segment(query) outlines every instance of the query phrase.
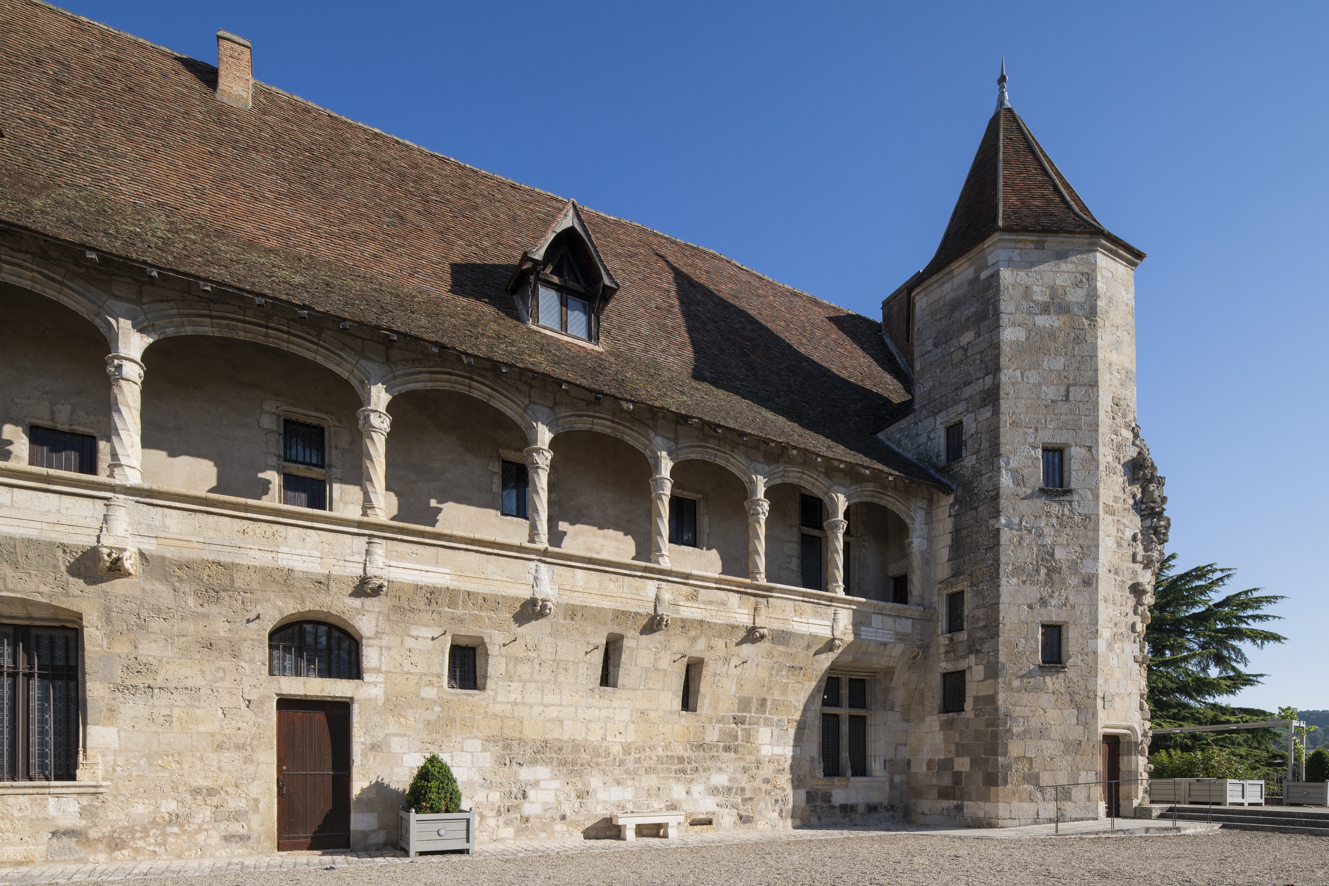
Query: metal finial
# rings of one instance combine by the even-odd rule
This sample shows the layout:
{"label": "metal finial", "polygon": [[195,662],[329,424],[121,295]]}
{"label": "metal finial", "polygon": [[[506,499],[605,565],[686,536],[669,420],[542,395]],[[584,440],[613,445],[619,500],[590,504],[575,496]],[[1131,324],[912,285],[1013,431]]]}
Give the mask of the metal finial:
{"label": "metal finial", "polygon": [[1000,75],[997,81],[999,88],[999,93],[997,107],[998,111],[1004,108],[1012,108],[1006,86],[1008,78],[1006,74],[1003,53],[1001,64],[1001,70]]}

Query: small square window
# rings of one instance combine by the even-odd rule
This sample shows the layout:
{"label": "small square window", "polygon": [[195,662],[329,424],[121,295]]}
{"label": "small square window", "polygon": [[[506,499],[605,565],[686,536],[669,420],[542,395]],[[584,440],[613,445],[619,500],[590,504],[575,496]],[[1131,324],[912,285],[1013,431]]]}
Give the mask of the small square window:
{"label": "small square window", "polygon": [[1042,463],[1043,487],[1051,489],[1065,489],[1064,476],[1064,451],[1060,449],[1052,449],[1044,448],[1042,452]]}
{"label": "small square window", "polygon": [[903,605],[908,605],[909,601],[909,588],[908,573],[894,576],[891,578],[892,592],[892,602]]}
{"label": "small square window", "polygon": [[947,633],[957,633],[965,630],[965,594],[962,590],[946,594],[946,615]]}
{"label": "small square window", "polygon": [[963,457],[964,441],[962,421],[946,426],[945,431],[946,464],[958,461]]}
{"label": "small square window", "polygon": [[29,465],[33,466],[92,475],[96,475],[96,436],[62,431],[33,425],[29,429]]}
{"label": "small square window", "polygon": [[697,500],[681,496],[671,496],[669,506],[669,543],[678,545],[698,547],[697,518]]}
{"label": "small square window", "polygon": [[448,687],[453,689],[478,690],[477,648],[473,646],[452,645],[449,650]]}
{"label": "small square window", "polygon": [[1041,628],[1041,651],[1040,660],[1043,665],[1061,665],[1063,661],[1062,636],[1062,626],[1057,624],[1043,624]]}
{"label": "small square window", "polygon": [[283,504],[318,510],[327,510],[327,484],[324,479],[287,473],[282,474],[282,484]]}
{"label": "small square window", "polygon": [[966,675],[964,670],[942,673],[942,684],[941,713],[964,713],[966,701]]}
{"label": "small square window", "polygon": [[503,460],[501,465],[502,473],[501,514],[525,519],[528,515],[528,472],[525,464]]}
{"label": "small square window", "polygon": [[286,418],[283,423],[283,460],[289,463],[321,469],[326,467],[325,428],[321,425]]}
{"label": "small square window", "polygon": [[698,707],[703,664],[702,660],[693,660],[688,662],[685,668],[681,702],[681,710],[685,712],[696,712]]}

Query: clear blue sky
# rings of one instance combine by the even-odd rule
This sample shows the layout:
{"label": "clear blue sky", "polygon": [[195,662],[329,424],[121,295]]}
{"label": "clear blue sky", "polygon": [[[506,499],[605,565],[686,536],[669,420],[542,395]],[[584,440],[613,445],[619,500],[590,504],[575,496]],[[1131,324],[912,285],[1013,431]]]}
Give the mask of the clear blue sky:
{"label": "clear blue sky", "polygon": [[136,2],[132,0],[65,0],[64,7],[199,59],[216,62],[215,30],[222,27],[253,41],[257,79],[430,149],[710,248],[796,287],[865,314],[877,316],[881,299],[930,260],[994,103],[998,58],[1006,53],[1013,104],[1101,221],[1150,255],[1136,274],[1140,423],[1168,484],[1173,550],[1183,566],[1213,561],[1238,569],[1236,584],[1282,594],[1284,646],[1252,653],[1253,668],[1270,676],[1240,700],[1250,705],[1329,709],[1329,682],[1321,676],[1329,621],[1322,553],[1329,531],[1325,443],[1327,284],[1320,262],[1329,239],[1329,76],[1326,72],[1329,3],[983,3],[413,3]]}

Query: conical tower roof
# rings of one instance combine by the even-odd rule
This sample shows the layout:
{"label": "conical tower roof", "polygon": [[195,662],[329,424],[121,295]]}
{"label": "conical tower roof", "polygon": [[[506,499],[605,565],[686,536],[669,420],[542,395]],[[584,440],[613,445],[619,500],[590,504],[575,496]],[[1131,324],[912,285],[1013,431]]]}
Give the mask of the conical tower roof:
{"label": "conical tower roof", "polygon": [[936,254],[920,275],[920,281],[936,274],[996,232],[1057,235],[1080,234],[1103,236],[1141,260],[1145,254],[1105,229],[1062,174],[1009,103],[1003,59],[997,108],[988,124]]}

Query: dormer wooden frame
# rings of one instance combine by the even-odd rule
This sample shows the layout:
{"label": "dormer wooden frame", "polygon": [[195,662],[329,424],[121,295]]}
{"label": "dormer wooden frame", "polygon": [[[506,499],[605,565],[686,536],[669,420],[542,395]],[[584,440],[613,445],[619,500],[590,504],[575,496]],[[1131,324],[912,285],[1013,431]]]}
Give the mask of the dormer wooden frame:
{"label": "dormer wooden frame", "polygon": [[[602,258],[575,202],[569,201],[560,216],[548,230],[538,245],[523,254],[508,283],[507,289],[516,299],[523,321],[539,327],[538,290],[542,284],[561,293],[559,333],[567,334],[566,296],[570,295],[588,302],[588,342],[597,343],[599,338],[600,314],[620,287]],[[549,273],[550,265],[561,258],[560,251],[575,244],[573,257],[587,278],[582,283]]]}

